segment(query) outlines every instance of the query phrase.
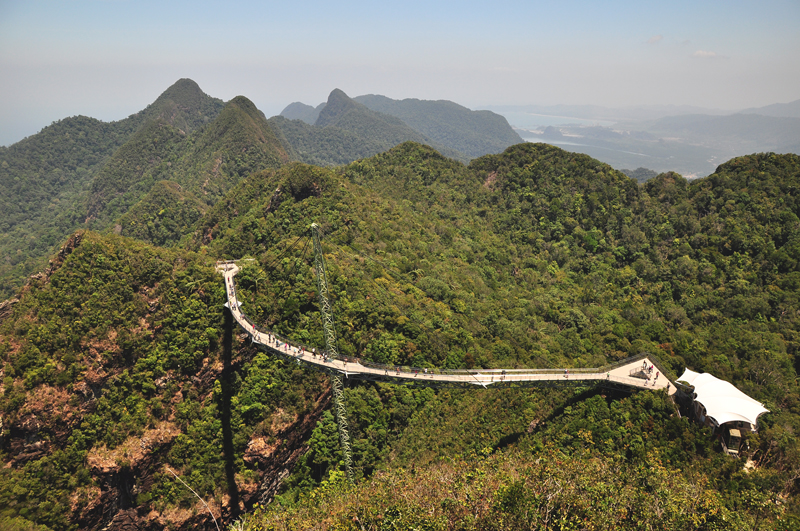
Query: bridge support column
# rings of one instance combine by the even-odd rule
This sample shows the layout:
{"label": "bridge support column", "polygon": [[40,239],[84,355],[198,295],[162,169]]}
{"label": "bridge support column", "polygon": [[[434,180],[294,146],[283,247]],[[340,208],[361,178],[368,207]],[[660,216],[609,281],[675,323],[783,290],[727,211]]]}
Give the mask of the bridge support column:
{"label": "bridge support column", "polygon": [[[325,337],[327,354],[333,359],[339,359],[337,341],[331,305],[328,296],[328,284],[324,256],[320,241],[320,227],[315,223],[311,225],[314,253],[314,261],[321,315]],[[344,398],[344,388],[342,374],[331,370],[331,384],[341,447],[347,476],[350,483],[354,482],[352,467],[352,460],[346,406]]]}

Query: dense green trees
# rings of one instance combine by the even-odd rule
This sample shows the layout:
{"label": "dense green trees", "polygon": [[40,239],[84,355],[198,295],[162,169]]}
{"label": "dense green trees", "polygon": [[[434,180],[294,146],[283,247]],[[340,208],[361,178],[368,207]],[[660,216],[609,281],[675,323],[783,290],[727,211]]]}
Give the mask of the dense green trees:
{"label": "dense green trees", "polygon": [[[728,380],[770,408],[759,434],[749,440],[756,470],[719,455],[709,433],[678,418],[672,402],[647,392],[627,397],[590,391],[505,391],[478,393],[364,385],[347,389],[355,462],[365,497],[375,495],[375,503],[336,508],[329,523],[343,528],[355,516],[378,526],[378,515],[401,525],[512,527],[588,521],[602,529],[615,515],[632,529],[660,507],[664,528],[766,527],[797,513],[798,431],[798,234],[800,159],[789,155],[759,154],[732,160],[707,179],[690,182],[675,174],[662,174],[641,185],[596,160],[543,145],[522,144],[463,165],[419,144],[405,143],[387,152],[336,169],[295,163],[257,171],[241,158],[242,175],[227,184],[232,190],[206,210],[172,182],[157,183],[168,199],[152,194],[127,213],[120,231],[170,248],[139,243],[122,236],[85,233],[69,255],[56,260],[52,272],[32,281],[0,329],[4,377],[0,407],[3,417],[3,459],[13,466],[2,469],[0,517],[21,517],[59,529],[84,520],[97,492],[109,492],[106,469],[136,470],[128,503],[163,509],[194,504],[193,497],[160,467],[165,463],[185,477],[202,496],[221,499],[232,480],[252,505],[262,473],[278,455],[298,462],[278,501],[324,509],[340,485],[338,446],[332,415],[322,413],[326,387],[321,376],[255,351],[235,335],[226,355],[222,282],[212,269],[215,259],[251,257],[236,278],[247,314],[266,327],[311,346],[323,344],[307,238],[310,221],[321,223],[342,353],[382,362],[445,367],[589,367],[643,352],[657,354],[674,373],[688,366]],[[410,489],[415,467],[429,464],[454,480],[450,487],[419,482],[417,501],[399,500],[382,488],[383,477]],[[290,425],[308,436],[288,452]],[[234,115],[259,123],[243,101]],[[485,490],[469,490],[478,477],[492,478]],[[538,479],[547,476],[573,485],[567,490]],[[423,495],[454,501],[433,508]]]}
{"label": "dense green trees", "polygon": [[348,488],[334,475],[317,490],[304,497],[292,508],[276,507],[257,509],[244,525],[244,529],[305,529],[312,526],[338,530],[383,529],[509,529],[594,529],[719,530],[737,528],[766,529],[796,529],[797,519],[781,514],[780,501],[751,488],[744,491],[739,506],[729,506],[701,473],[675,474],[663,466],[656,455],[636,466],[581,451],[568,457],[549,447],[535,460],[527,460],[514,453],[458,455],[422,469],[412,467],[391,470],[353,488]]}
{"label": "dense green trees", "polygon": [[[124,467],[136,469],[141,478],[127,484],[126,489],[142,489],[138,482],[148,478],[140,503],[150,500],[158,507],[194,503],[192,495],[160,471],[161,463],[143,462],[140,445],[147,442],[165,453],[163,462],[195,480],[194,488],[204,496],[225,492],[225,457],[233,462],[246,483],[258,480],[241,459],[255,432],[270,436],[276,410],[289,419],[305,414],[322,391],[319,379],[263,354],[244,353],[249,362],[231,378],[222,373],[220,355],[223,288],[212,267],[194,255],[169,252],[125,239],[88,233],[75,238],[74,249],[49,277],[33,283],[11,319],[2,329],[5,383],[0,405],[4,426],[27,426],[25,418],[38,418],[37,427],[24,427],[26,443],[4,441],[4,457],[16,466],[3,469],[0,485],[2,517],[21,516],[61,530],[90,517],[82,511],[96,488],[109,489],[97,467]],[[222,422],[232,425],[234,455],[222,455]],[[221,418],[221,382],[228,382],[229,419]],[[49,449],[36,456],[13,450],[21,444]],[[118,495],[129,498],[130,492],[123,489]],[[7,354],[21,345],[19,352]]]}
{"label": "dense green trees", "polygon": [[8,298],[21,283],[21,279],[45,267],[45,259],[86,216],[81,204],[90,186],[95,172],[107,159],[131,134],[131,124],[119,122],[108,124],[90,118],[78,116],[56,122],[36,135],[23,140],[8,148],[0,149],[0,258],[0,299]]}

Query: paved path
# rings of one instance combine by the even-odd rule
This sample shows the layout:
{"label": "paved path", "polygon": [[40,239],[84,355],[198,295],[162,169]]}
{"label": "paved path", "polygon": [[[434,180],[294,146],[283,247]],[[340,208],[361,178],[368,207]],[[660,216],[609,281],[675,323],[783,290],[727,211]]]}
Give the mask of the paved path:
{"label": "paved path", "polygon": [[642,371],[654,365],[654,361],[644,355],[628,363],[593,369],[495,369],[449,370],[386,366],[353,358],[331,359],[305,345],[287,341],[266,330],[259,329],[241,310],[242,303],[237,298],[234,279],[240,268],[233,262],[219,262],[217,268],[224,276],[229,308],[235,320],[251,337],[252,341],[269,351],[286,356],[326,372],[339,372],[349,379],[379,380],[430,386],[481,387],[591,385],[623,386],[641,389],[660,389],[667,388],[670,395],[676,391],[675,385],[662,375],[656,377],[658,369],[653,367],[652,371]]}

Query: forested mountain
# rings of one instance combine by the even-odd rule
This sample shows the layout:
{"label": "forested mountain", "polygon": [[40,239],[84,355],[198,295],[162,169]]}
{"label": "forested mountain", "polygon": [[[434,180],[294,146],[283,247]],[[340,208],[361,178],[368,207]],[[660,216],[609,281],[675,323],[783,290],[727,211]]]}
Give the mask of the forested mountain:
{"label": "forested mountain", "polygon": [[[169,124],[185,134],[193,131],[215,117],[223,106],[222,100],[206,96],[192,80],[180,79],[144,110],[120,121],[109,123],[81,116],[64,119],[9,147],[0,149],[0,297],[10,296],[26,276],[45,266],[45,258],[72,231],[82,225],[87,215],[86,200],[98,172],[107,165],[111,157],[138,133],[138,139],[146,136],[138,131],[143,127],[152,127],[154,121]],[[163,140],[163,132],[157,128],[150,133]]]}
{"label": "forested mountain", "polygon": [[[203,506],[169,471],[175,472],[230,524],[238,512],[277,498],[248,516],[245,528],[337,528],[517,529],[542,527],[618,529],[783,528],[797,526],[800,412],[799,365],[800,157],[767,153],[732,159],[707,178],[691,182],[671,172],[640,184],[595,159],[546,145],[520,144],[465,164],[411,142],[333,170],[295,162],[248,173],[203,208],[173,182],[157,182],[122,219],[120,230],[152,244],[112,234],[75,233],[47,271],[31,280],[16,302],[0,307],[1,401],[0,522],[21,526],[33,522],[57,529],[189,528],[213,525]],[[238,294],[248,314],[260,324],[308,345],[324,345],[316,302],[315,281],[305,241],[310,222],[321,223],[342,353],[374,361],[428,367],[592,367],[644,352],[657,355],[673,373],[688,367],[727,379],[771,409],[749,440],[751,467],[721,454],[711,433],[679,417],[676,407],[663,393],[581,390],[434,390],[368,383],[346,388],[358,485],[350,489],[343,480],[337,434],[325,378],[300,366],[256,351],[225,315],[223,282],[213,268],[217,259],[250,257],[237,277]],[[341,116],[357,112],[343,100]],[[252,117],[240,101],[235,115]]]}
{"label": "forested mountain", "polygon": [[164,174],[168,169],[172,152],[182,144],[183,136],[178,129],[161,120],[148,120],[128,141],[116,151],[97,173],[90,188],[86,207],[86,220],[102,227],[107,225],[124,212],[142,196],[146,193],[155,181],[166,178]]}
{"label": "forested mountain", "polygon": [[309,105],[299,102],[294,102],[286,107],[279,115],[289,120],[300,120],[310,125],[314,125],[318,119],[320,111],[325,107],[325,102],[322,103],[315,108]]}
{"label": "forested mountain", "polygon": [[[406,113],[419,127],[426,127],[443,141],[439,144],[392,115],[374,111],[335,90],[328,101],[314,109],[299,103],[288,106],[284,114],[319,123],[312,126],[302,121],[277,117],[267,120],[251,101],[241,95],[227,103],[205,94],[193,80],[180,79],[145,109],[119,122],[105,123],[86,117],[67,118],[0,152],[0,297],[9,297],[23,284],[26,277],[46,266],[46,258],[67,235],[81,227],[104,231],[111,230],[165,245],[180,239],[183,230],[245,176],[265,168],[275,168],[293,159],[320,165],[341,165],[382,152],[408,140],[428,144],[447,156],[465,162],[474,157],[475,117],[481,116],[482,129],[494,151],[499,151],[514,141],[497,141],[508,131],[495,127],[497,120],[446,102],[434,102],[437,110],[427,127],[418,115]],[[146,210],[166,203],[161,193],[180,196],[175,209]],[[161,218],[165,225],[147,228]]]}
{"label": "forested mountain", "polygon": [[[395,100],[379,95],[365,95],[350,99],[337,89],[330,94],[333,99],[314,108],[299,102],[292,103],[283,110],[280,116],[289,120],[300,120],[310,125],[335,126],[355,135],[353,138],[343,133],[340,142],[346,148],[338,150],[340,154],[349,154],[336,160],[341,164],[379,152],[406,140],[421,141],[433,146],[446,155],[465,162],[483,155],[500,152],[522,140],[503,117],[490,111],[473,111],[449,101],[432,101],[413,99]],[[329,145],[333,131],[321,132],[295,124],[279,121],[299,151],[305,154],[303,161],[311,163],[325,163],[331,155],[320,151],[320,147]],[[373,137],[382,138],[386,147],[378,152],[374,148],[352,151],[358,148],[349,144]],[[414,136],[402,128],[394,130],[402,124],[423,136]],[[379,115],[365,113],[364,109],[354,104],[361,104]],[[383,122],[388,122],[392,127],[387,130]],[[388,117],[398,118],[399,122]]]}
{"label": "forested mountain", "polygon": [[180,130],[184,134],[188,134],[201,127],[212,120],[218,115],[225,105],[223,101],[203,93],[200,87],[192,80],[184,78],[179,80],[158,97],[155,102],[139,113],[133,116],[141,123],[150,120],[161,120]]}
{"label": "forested mountain", "polygon": [[160,246],[169,246],[178,242],[181,238],[192,230],[195,224],[207,209],[208,205],[193,194],[185,192],[179,184],[171,181],[159,181],[153,185],[149,192],[137,203],[118,219],[114,229],[116,233]]}
{"label": "forested mountain", "polygon": [[457,151],[440,145],[410,127],[401,120],[393,116],[374,111],[348,97],[343,91],[336,89],[330,95],[325,105],[321,107],[314,125],[310,125],[303,120],[291,120],[281,116],[270,119],[270,125],[278,130],[299,160],[308,163],[323,165],[341,165],[385,151],[405,141],[413,141],[431,145],[447,155],[465,161],[469,159],[466,155]]}
{"label": "forested mountain", "polygon": [[226,191],[247,174],[269,167],[276,167],[289,160],[289,156],[257,108],[246,98],[240,96],[228,102],[215,118],[204,127],[189,135],[161,118],[146,121],[142,128],[114,154],[94,179],[88,198],[87,219],[103,227],[124,213],[160,180],[174,181],[211,205]]}
{"label": "forested mountain", "polygon": [[379,95],[364,95],[353,99],[373,110],[399,118],[411,127],[439,144],[466,154],[470,159],[493,153],[498,153],[512,145],[522,142],[521,137],[513,130],[504,117],[489,111],[473,111],[450,101],[432,101],[413,99],[395,100]]}
{"label": "forested mountain", "polygon": [[643,183],[652,178],[656,177],[658,175],[655,171],[642,167],[640,167],[634,170],[625,169],[619,170],[624,174],[640,183]]}
{"label": "forested mountain", "polygon": [[[245,175],[267,167],[276,167],[290,160],[284,145],[276,136],[259,110],[245,97],[237,97],[226,104],[203,93],[194,81],[182,79],[169,88],[144,110],[118,122],[106,123],[83,117],[70,118],[54,124],[41,132],[0,151],[0,258],[0,296],[9,297],[28,274],[44,267],[46,255],[72,231],[85,226],[100,230],[124,226],[116,221],[138,203],[137,212],[127,217],[125,221],[152,219],[162,208],[149,213],[142,210],[154,199],[143,201],[157,182],[170,181],[177,184],[191,212],[181,212],[174,221],[183,229],[197,219],[199,204],[212,204]],[[158,237],[162,244],[181,237],[168,229]],[[145,234],[127,226],[125,234]],[[156,191],[176,190],[174,186]]]}
{"label": "forested mountain", "polygon": [[[97,170],[115,150],[119,148],[132,133],[131,122],[104,123],[87,117],[72,117],[53,124],[40,132],[9,147],[0,149],[0,279],[18,279],[13,283],[19,286],[19,280],[43,265],[43,260],[82,220],[83,211],[81,204]],[[0,298],[10,297],[12,290],[6,285],[0,288]]]}

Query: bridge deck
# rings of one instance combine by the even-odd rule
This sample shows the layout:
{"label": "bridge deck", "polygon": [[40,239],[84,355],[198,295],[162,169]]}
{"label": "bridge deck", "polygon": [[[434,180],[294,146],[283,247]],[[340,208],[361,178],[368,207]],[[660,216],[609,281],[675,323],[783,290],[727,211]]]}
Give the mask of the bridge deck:
{"label": "bridge deck", "polygon": [[256,326],[240,309],[241,302],[237,299],[234,277],[240,270],[235,263],[221,262],[216,267],[224,275],[229,308],[234,318],[244,331],[250,335],[253,342],[272,352],[287,356],[325,372],[339,372],[349,379],[378,380],[433,386],[474,387],[536,386],[569,385],[574,386],[589,385],[621,386],[640,389],[666,389],[670,395],[677,389],[664,375],[658,375],[655,368],[650,371],[643,371],[656,363],[645,355],[627,364],[594,369],[496,369],[448,370],[385,366],[352,358],[338,359],[327,358],[322,352],[315,352],[307,346],[286,340]]}

